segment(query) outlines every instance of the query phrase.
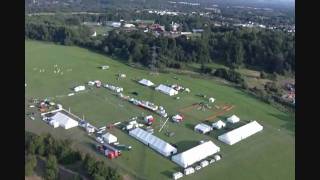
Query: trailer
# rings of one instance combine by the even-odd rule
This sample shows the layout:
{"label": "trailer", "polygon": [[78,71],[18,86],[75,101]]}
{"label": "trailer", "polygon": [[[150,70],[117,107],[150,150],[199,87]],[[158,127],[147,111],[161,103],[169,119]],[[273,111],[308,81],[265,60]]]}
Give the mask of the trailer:
{"label": "trailer", "polygon": [[98,151],[102,153],[107,157],[110,159],[113,159],[118,157],[121,156],[121,151],[108,144],[105,143],[101,145],[97,145],[96,147]]}

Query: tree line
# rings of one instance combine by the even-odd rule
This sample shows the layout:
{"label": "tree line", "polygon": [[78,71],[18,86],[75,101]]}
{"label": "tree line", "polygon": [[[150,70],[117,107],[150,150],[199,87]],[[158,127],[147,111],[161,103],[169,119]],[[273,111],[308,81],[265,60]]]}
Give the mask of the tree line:
{"label": "tree line", "polygon": [[[94,158],[88,154],[84,155],[78,151],[74,150],[72,147],[72,141],[67,139],[65,140],[55,139],[52,135],[48,134],[44,134],[39,136],[29,132],[25,132],[25,175],[29,176],[33,174],[36,166],[37,166],[37,157],[45,158],[44,178],[48,180],[54,180],[58,178],[58,171],[59,173],[58,164],[68,165],[80,162],[82,167],[85,171],[87,176],[95,180],[119,180],[122,178],[115,169],[109,167],[102,161],[98,161]],[[80,177],[76,177],[80,179]]]}
{"label": "tree line", "polygon": [[116,30],[111,31],[107,36],[101,36],[93,38],[90,36],[92,32],[88,27],[80,25],[76,25],[78,21],[70,19],[56,22],[47,20],[27,20],[25,26],[25,38],[57,42],[66,45],[74,44],[93,49],[129,62],[139,63],[145,66],[149,66],[151,64],[153,48],[156,48],[157,60],[157,65],[159,68],[170,67],[183,67],[181,65],[192,62],[199,63],[212,63],[210,62],[221,63],[232,68],[237,68],[243,66],[253,67],[269,73],[277,73],[282,74],[289,71],[294,73],[295,69],[295,35],[277,31],[258,29],[216,27],[212,26],[207,27],[205,32],[198,38],[188,38],[184,36],[173,38],[163,36],[155,37],[153,34],[140,31],[127,32]]}

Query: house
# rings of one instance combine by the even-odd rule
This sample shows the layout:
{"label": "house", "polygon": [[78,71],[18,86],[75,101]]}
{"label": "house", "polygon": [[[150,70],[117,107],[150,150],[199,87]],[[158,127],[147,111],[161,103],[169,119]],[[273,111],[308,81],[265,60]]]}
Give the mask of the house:
{"label": "house", "polygon": [[193,33],[191,32],[182,32],[179,34],[184,35],[191,35]]}
{"label": "house", "polygon": [[235,115],[230,116],[232,117],[227,118],[227,122],[232,123],[232,124],[236,123],[240,121],[240,118]]}
{"label": "house", "polygon": [[154,83],[149,80],[145,79],[141,79],[143,80],[137,81],[141,84],[149,87],[154,85]]}
{"label": "house", "polygon": [[171,160],[180,166],[184,168],[185,168],[192,165],[197,162],[201,161],[206,158],[218,152],[220,152],[220,147],[216,146],[212,141],[208,141],[203,143],[188,150],[176,155],[172,156]]}
{"label": "house", "polygon": [[220,120],[214,123],[212,123],[212,127],[218,129],[220,129],[226,126],[226,124],[222,121]]}
{"label": "house", "polygon": [[193,33],[201,33],[205,30],[202,29],[192,29]]}
{"label": "house", "polygon": [[152,32],[153,31],[160,33],[165,32],[165,26],[161,26],[160,24],[153,24],[149,26],[149,28]]}
{"label": "house", "polygon": [[170,87],[166,86],[162,84],[159,85],[159,86],[154,89],[170,96],[177,95],[178,93],[179,92],[174,89]]}
{"label": "house", "polygon": [[107,133],[103,135],[102,136],[103,141],[109,144],[117,142],[117,137],[111,134],[111,133]]}
{"label": "house", "polygon": [[77,92],[85,90],[85,86],[78,86],[74,88],[74,91]]}
{"label": "house", "polygon": [[153,149],[161,154],[166,157],[167,157],[176,153],[177,153],[177,149],[168,143],[150,133],[140,128],[136,128],[130,131],[129,130],[129,135],[135,138],[149,147]]}
{"label": "house", "polygon": [[212,130],[212,126],[211,128],[210,126],[203,123],[199,123],[201,124],[197,124],[194,128],[195,131],[200,133],[205,134],[211,131]]}
{"label": "house", "polygon": [[56,126],[57,126],[57,124],[65,129],[68,129],[78,126],[78,121],[75,120],[64,114],[60,112],[57,112],[56,114],[51,117],[50,125],[51,124],[52,124]]}
{"label": "house", "polygon": [[112,21],[111,26],[115,28],[119,28],[121,26],[121,22],[113,22]]}
{"label": "house", "polygon": [[183,118],[181,115],[178,114],[172,117],[172,119],[173,122],[179,122],[177,123],[182,122]]}
{"label": "house", "polygon": [[263,128],[260,124],[255,121],[254,121],[245,125],[233,130],[219,136],[218,137],[219,140],[229,145],[232,145],[254,134],[258,132],[263,130]]}
{"label": "house", "polygon": [[134,28],[136,26],[133,24],[124,24],[124,27],[127,28]]}

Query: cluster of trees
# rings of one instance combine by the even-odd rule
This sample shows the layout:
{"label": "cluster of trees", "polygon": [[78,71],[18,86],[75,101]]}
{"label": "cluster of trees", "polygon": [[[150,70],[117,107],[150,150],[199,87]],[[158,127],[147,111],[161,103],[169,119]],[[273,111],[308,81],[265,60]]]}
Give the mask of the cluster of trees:
{"label": "cluster of trees", "polygon": [[36,157],[46,157],[45,170],[44,174],[46,179],[51,180],[57,179],[59,170],[58,167],[59,164],[66,165],[73,164],[81,161],[83,168],[87,171],[88,176],[96,180],[108,179],[109,180],[120,180],[121,176],[117,172],[116,170],[109,167],[107,168],[106,164],[102,161],[98,161],[87,154],[83,158],[83,156],[80,152],[73,149],[72,147],[72,143],[69,139],[64,140],[60,140],[53,138],[53,136],[49,134],[40,136],[27,132],[25,134],[25,172],[26,176],[33,174],[34,169],[37,165],[37,161]]}
{"label": "cluster of trees", "polygon": [[38,17],[26,18],[25,25],[25,37],[29,39],[57,42],[65,45],[80,44],[84,42],[89,42],[90,35],[92,34],[92,30],[85,26],[81,25],[79,20],[76,18],[70,17],[72,18],[59,18],[59,16],[54,18],[46,17]]}
{"label": "cluster of trees", "polygon": [[200,70],[201,73],[206,74],[207,74],[221,78],[231,82],[235,83],[239,85],[246,86],[245,82],[241,74],[233,69],[229,69],[221,68],[213,69],[210,67],[206,66],[202,64]]}

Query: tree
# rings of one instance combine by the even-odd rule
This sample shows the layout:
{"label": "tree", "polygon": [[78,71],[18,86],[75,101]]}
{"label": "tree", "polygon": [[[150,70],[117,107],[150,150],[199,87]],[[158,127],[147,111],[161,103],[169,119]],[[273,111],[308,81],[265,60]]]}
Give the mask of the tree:
{"label": "tree", "polygon": [[28,154],[25,160],[25,175],[27,176],[31,176],[33,174],[34,170],[34,169],[37,165],[37,160],[35,155],[33,155],[29,154],[29,156]]}
{"label": "tree", "polygon": [[58,165],[56,157],[53,155],[49,155],[46,162],[45,179],[50,180],[56,180],[58,177]]}
{"label": "tree", "polygon": [[84,160],[83,165],[84,163],[84,167],[87,171],[89,175],[93,175],[93,168],[95,161],[89,154],[86,154]]}

